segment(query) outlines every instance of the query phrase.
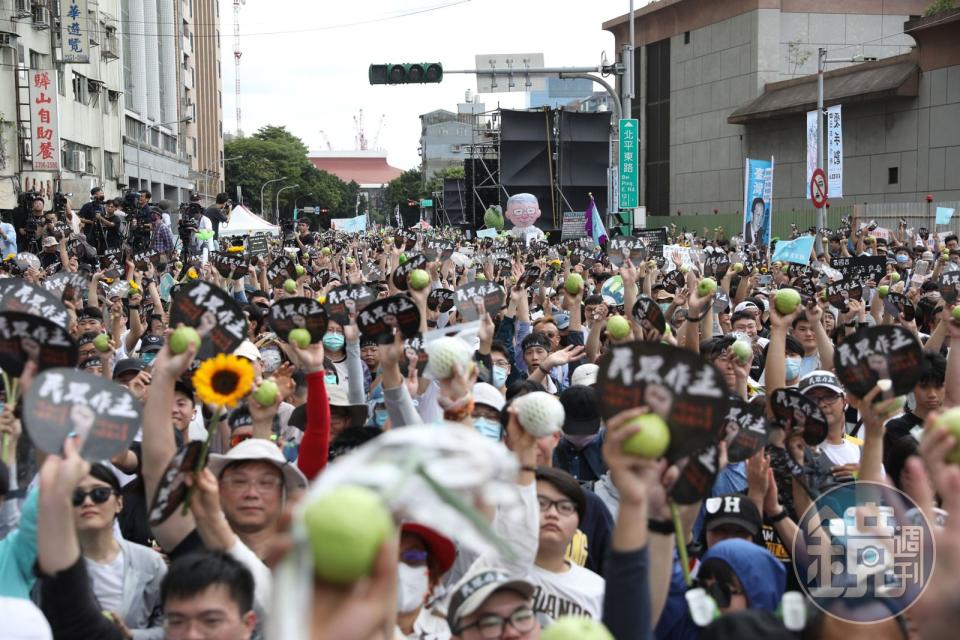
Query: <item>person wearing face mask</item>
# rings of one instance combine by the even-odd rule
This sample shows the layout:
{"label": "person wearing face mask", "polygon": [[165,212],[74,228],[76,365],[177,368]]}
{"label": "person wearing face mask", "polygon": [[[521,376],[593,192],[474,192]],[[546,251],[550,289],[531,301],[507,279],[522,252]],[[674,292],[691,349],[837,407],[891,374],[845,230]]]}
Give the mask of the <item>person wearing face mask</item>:
{"label": "person wearing face mask", "polygon": [[505,393],[508,379],[512,369],[510,362],[509,353],[505,345],[496,341],[491,345],[490,354],[492,368],[491,371],[491,384],[502,393]]}
{"label": "person wearing face mask", "polygon": [[505,399],[498,389],[487,383],[477,382],[473,388],[474,408],[472,413],[474,428],[482,435],[496,441],[500,441],[502,433],[500,418],[500,413],[505,403]]}
{"label": "person wearing face mask", "polygon": [[453,567],[457,554],[456,548],[452,541],[429,527],[417,523],[407,522],[401,527],[397,581],[397,627],[402,637],[414,640],[445,640],[450,637],[450,630],[445,618],[435,613],[428,605],[445,574]]}
{"label": "person wearing face mask", "polygon": [[559,396],[565,412],[563,435],[554,452],[552,465],[569,473],[581,482],[595,482],[608,470],[602,456],[603,434],[599,409],[599,400],[596,390],[591,386],[574,385],[564,390]]}

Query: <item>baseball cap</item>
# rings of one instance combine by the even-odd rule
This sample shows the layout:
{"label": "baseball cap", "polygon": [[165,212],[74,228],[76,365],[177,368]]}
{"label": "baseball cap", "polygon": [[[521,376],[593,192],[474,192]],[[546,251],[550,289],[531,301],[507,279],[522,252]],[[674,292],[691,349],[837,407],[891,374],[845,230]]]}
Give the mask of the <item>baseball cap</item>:
{"label": "baseball cap", "polygon": [[259,349],[248,339],[242,342],[238,348],[234,350],[234,355],[250,360],[251,362],[255,362],[261,359],[261,355]]}
{"label": "baseball cap", "polygon": [[831,372],[823,370],[817,370],[807,374],[800,379],[798,385],[798,389],[801,394],[805,394],[811,390],[817,388],[827,388],[839,394],[844,394],[844,388],[836,376]]}
{"label": "baseball cap", "polygon": [[762,518],[756,506],[747,495],[739,493],[732,493],[708,498],[704,501],[705,513],[704,526],[706,531],[710,531],[724,525],[733,525],[743,529],[752,536],[758,533],[762,525]]}
{"label": "baseball cap", "polygon": [[427,526],[412,522],[404,522],[401,528],[401,533],[409,533],[419,537],[427,548],[428,553],[437,561],[437,567],[441,575],[445,574],[453,567],[457,554],[456,546],[450,539]]}
{"label": "baseball cap", "polygon": [[114,381],[116,380],[125,374],[132,372],[138,373],[147,369],[147,365],[141,360],[137,358],[126,358],[118,361],[114,368],[112,376]]}
{"label": "baseball cap", "polygon": [[599,365],[591,363],[586,363],[576,367],[571,375],[570,380],[571,386],[579,385],[584,386],[589,386],[596,383],[599,370]]}
{"label": "baseball cap", "polygon": [[207,467],[219,479],[225,468],[234,462],[249,461],[261,461],[271,464],[279,469],[283,476],[285,488],[288,493],[294,490],[306,488],[307,484],[306,478],[301,471],[287,461],[280,450],[274,442],[259,438],[251,438],[241,442],[224,454],[210,454]]}
{"label": "baseball cap", "polygon": [[163,336],[151,335],[146,335],[141,338],[140,354],[157,352],[161,350],[165,342]]}
{"label": "baseball cap", "polygon": [[599,397],[595,387],[574,385],[567,388],[560,395],[559,399],[564,408],[565,416],[563,427],[563,432],[568,435],[592,435],[599,431],[601,420],[599,409]]}
{"label": "baseball cap", "polygon": [[569,328],[570,322],[570,315],[565,312],[558,312],[553,314],[553,318],[556,325],[559,330],[565,330]]}
{"label": "baseball cap", "polygon": [[490,384],[482,382],[474,383],[472,391],[475,404],[481,404],[492,408],[501,411],[505,403],[505,398],[497,389]]}
{"label": "baseball cap", "polygon": [[734,309],[734,313],[745,310],[749,308],[752,308],[758,311],[760,310],[756,304],[751,301],[743,301],[736,305]]}
{"label": "baseball cap", "polygon": [[490,569],[470,571],[455,587],[448,609],[447,620],[449,626],[452,631],[456,632],[462,619],[474,613],[494,593],[501,590],[511,590],[528,599],[532,598],[535,588],[533,584],[522,578],[513,578],[501,571]]}
{"label": "baseball cap", "polygon": [[58,244],[57,239],[52,236],[47,236],[43,237],[42,246],[45,248],[51,246],[55,246]]}

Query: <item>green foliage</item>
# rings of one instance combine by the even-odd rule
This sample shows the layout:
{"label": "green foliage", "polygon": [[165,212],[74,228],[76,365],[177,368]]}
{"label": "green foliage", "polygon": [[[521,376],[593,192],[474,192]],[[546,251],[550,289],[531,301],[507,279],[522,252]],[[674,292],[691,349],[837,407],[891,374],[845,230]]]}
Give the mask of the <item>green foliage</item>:
{"label": "green foliage", "polygon": [[426,189],[426,193],[431,194],[438,191],[442,191],[444,178],[459,179],[464,179],[465,175],[463,166],[461,166],[448,167],[440,171],[434,172],[427,182]]}
{"label": "green foliage", "polygon": [[925,18],[926,17],[932,16],[955,8],[955,0],[936,0],[928,6],[924,13]]}
{"label": "green foliage", "polygon": [[382,202],[381,213],[390,219],[395,206],[399,203],[405,204],[407,200],[418,200],[425,195],[422,174],[419,169],[409,169],[390,182],[385,189]]}
{"label": "green foliage", "polygon": [[[289,215],[297,197],[310,192],[314,195],[301,198],[301,206],[316,206],[328,208],[332,217],[349,217],[354,215],[359,186],[354,182],[347,184],[338,177],[314,167],[307,158],[308,148],[302,141],[281,126],[267,125],[249,137],[236,138],[225,144],[224,153],[227,157],[243,156],[227,165],[226,191],[235,194],[237,185],[242,187],[245,202],[255,211],[272,220],[277,189],[289,185],[299,185],[294,189],[289,189],[280,194],[280,212]],[[268,184],[264,192],[264,203],[260,202],[261,188],[267,181],[286,176],[285,181]]]}

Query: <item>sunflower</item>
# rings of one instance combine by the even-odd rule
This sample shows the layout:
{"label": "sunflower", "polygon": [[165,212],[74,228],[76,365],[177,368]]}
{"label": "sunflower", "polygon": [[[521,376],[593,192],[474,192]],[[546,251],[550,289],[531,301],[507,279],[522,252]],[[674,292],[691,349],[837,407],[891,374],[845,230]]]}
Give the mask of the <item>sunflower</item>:
{"label": "sunflower", "polygon": [[188,270],[187,274],[188,278],[192,280],[198,278],[198,274],[195,268],[191,267]]}
{"label": "sunflower", "polygon": [[233,355],[219,354],[213,358],[205,360],[193,375],[193,384],[197,394],[203,402],[211,405],[232,407],[251,390],[254,377],[254,371],[249,360]]}
{"label": "sunflower", "polygon": [[129,288],[129,292],[131,295],[135,294],[140,293],[140,288],[138,284],[133,280],[128,280]]}
{"label": "sunflower", "polygon": [[240,246],[232,246],[227,249],[228,253],[241,253],[244,251],[244,247]]}

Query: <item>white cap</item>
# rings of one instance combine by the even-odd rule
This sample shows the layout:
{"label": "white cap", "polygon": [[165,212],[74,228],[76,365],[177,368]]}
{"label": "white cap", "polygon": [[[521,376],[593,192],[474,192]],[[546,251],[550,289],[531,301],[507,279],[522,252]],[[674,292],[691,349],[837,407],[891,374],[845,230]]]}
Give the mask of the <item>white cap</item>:
{"label": "white cap", "polygon": [[307,485],[307,479],[296,466],[288,462],[275,443],[270,440],[258,438],[251,438],[243,441],[231,449],[225,454],[210,454],[207,466],[218,479],[228,465],[235,462],[246,461],[261,461],[273,465],[281,471],[288,495],[291,491],[305,489]]}
{"label": "white cap", "polygon": [[734,313],[736,313],[745,310],[750,307],[754,308],[758,311],[761,311],[754,302],[750,301],[743,301],[735,306]]}
{"label": "white cap", "polygon": [[599,370],[598,364],[588,363],[577,366],[570,378],[570,382],[571,386],[578,385],[590,386],[596,383]]}
{"label": "white cap", "polygon": [[481,404],[495,409],[501,411],[505,403],[505,398],[497,389],[490,384],[482,382],[477,382],[473,387],[472,393],[473,393],[474,404]]}
{"label": "white cap", "polygon": [[241,345],[234,351],[234,355],[250,360],[251,362],[255,362],[261,359],[260,350],[248,338],[241,343]]}

